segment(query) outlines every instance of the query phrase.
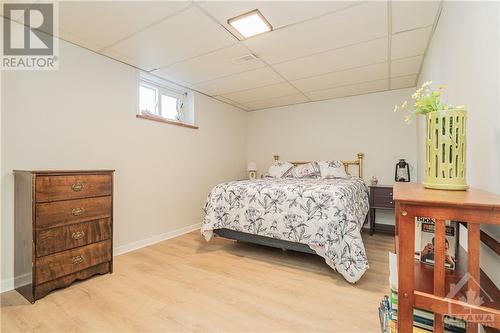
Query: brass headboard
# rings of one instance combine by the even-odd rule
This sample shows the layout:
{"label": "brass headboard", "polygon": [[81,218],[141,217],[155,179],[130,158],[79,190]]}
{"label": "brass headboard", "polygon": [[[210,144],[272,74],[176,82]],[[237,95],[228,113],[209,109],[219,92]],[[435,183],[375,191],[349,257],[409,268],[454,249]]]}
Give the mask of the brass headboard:
{"label": "brass headboard", "polygon": [[[352,165],[357,165],[358,167],[358,177],[362,178],[363,176],[363,165],[364,153],[358,153],[357,155],[357,159],[353,160],[344,160],[340,161],[343,163],[346,173],[350,174],[349,171],[349,166]],[[298,165],[308,163],[311,161],[288,161],[294,165]],[[274,155],[274,161],[279,161],[279,155]]]}

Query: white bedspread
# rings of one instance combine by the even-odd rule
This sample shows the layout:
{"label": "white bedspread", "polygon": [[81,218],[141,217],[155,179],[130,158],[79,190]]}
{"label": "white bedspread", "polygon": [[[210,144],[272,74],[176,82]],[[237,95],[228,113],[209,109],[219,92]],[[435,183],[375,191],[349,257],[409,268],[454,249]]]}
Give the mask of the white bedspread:
{"label": "white bedspread", "polygon": [[224,228],[284,240],[306,244],[326,260],[327,264],[343,275],[346,280],[353,283],[357,281],[369,267],[367,258],[360,232],[369,208],[367,187],[360,178],[352,177],[347,179],[293,178],[267,178],[255,180],[235,181],[220,184],[214,187],[208,196],[204,209],[204,219],[201,231],[207,240],[211,239],[214,229]]}

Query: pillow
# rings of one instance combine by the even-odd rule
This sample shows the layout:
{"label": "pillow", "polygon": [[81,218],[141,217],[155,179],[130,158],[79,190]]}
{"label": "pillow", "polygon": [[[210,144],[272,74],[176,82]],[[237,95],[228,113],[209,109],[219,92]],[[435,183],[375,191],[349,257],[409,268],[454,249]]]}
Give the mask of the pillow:
{"label": "pillow", "polygon": [[289,171],[293,168],[293,164],[292,164],[288,162],[276,161],[269,167],[268,172],[269,176],[276,178],[281,178],[287,175]]}
{"label": "pillow", "polygon": [[291,177],[298,178],[315,177],[319,176],[320,172],[320,170],[317,163],[315,162],[311,162],[307,163],[295,166],[291,171]]}
{"label": "pillow", "polygon": [[348,178],[345,168],[342,162],[337,160],[333,160],[335,161],[322,161],[318,162],[319,167],[320,171],[321,177],[325,179],[328,178]]}

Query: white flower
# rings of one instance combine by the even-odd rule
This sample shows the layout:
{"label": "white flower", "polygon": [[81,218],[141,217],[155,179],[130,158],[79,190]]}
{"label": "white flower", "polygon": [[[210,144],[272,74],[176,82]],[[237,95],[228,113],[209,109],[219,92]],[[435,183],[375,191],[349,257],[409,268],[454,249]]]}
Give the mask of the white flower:
{"label": "white flower", "polygon": [[406,108],[408,104],[407,101],[404,101],[402,105],[401,104],[401,108]]}

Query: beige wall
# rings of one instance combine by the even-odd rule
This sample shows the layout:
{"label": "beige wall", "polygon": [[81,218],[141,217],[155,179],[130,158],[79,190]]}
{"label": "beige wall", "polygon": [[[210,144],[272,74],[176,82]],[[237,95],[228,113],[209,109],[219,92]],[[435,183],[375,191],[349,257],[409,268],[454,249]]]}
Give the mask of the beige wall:
{"label": "beige wall", "polygon": [[135,69],[69,44],[60,42],[60,71],[42,72],[2,72],[1,147],[2,151],[1,178],[1,218],[1,275],[3,288],[10,287],[13,274],[13,182],[12,169],[36,169],[41,168],[80,169],[115,168],[115,246],[123,251],[140,241],[199,224],[206,195],[212,186],[222,181],[240,178],[245,175],[247,113],[202,95],[194,95],[195,118],[199,131],[135,118],[138,105],[138,73]]}
{"label": "beige wall", "polygon": [[265,173],[270,165],[274,154],[279,154],[283,160],[353,159],[357,152],[365,152],[365,172],[364,177],[367,181],[372,175],[376,175],[382,184],[393,184],[395,164],[399,158],[405,158],[414,167],[412,176],[416,176],[416,129],[415,124],[407,125],[403,122],[402,115],[393,112],[394,105],[410,97],[412,89],[398,90],[283,107],[250,112],[248,119],[248,160],[256,162],[260,173]]}
{"label": "beige wall", "polygon": [[[448,1],[443,3],[443,10],[426,57],[420,79],[420,84],[427,80],[446,85],[444,97],[449,103],[457,105],[464,104],[468,110],[467,153],[467,181],[470,186],[500,194],[500,127],[499,42],[499,2],[462,2]],[[498,274],[498,258],[491,250],[482,247],[481,264],[496,284],[500,286],[500,274]],[[425,129],[423,119],[420,119],[418,129],[418,146],[420,169],[423,162]],[[486,231],[500,240],[500,227],[488,227]],[[467,236],[464,229],[460,236]],[[419,172],[419,179],[423,179],[423,174]],[[465,237],[461,237],[464,244]]]}
{"label": "beige wall", "polygon": [[[413,168],[411,177],[416,178],[416,124],[404,124],[401,114],[393,112],[394,105],[408,99],[414,89],[404,89],[305,104],[296,105],[250,112],[248,119],[248,161],[256,162],[260,174],[266,172],[271,163],[274,154],[279,154],[283,160],[353,159],[357,152],[365,152],[364,178],[368,180],[372,175],[376,175],[380,184],[392,184],[394,180],[394,169],[398,158],[405,158]],[[393,214],[381,211],[377,222],[394,224]]]}

